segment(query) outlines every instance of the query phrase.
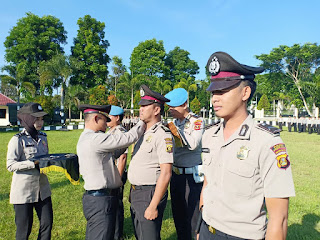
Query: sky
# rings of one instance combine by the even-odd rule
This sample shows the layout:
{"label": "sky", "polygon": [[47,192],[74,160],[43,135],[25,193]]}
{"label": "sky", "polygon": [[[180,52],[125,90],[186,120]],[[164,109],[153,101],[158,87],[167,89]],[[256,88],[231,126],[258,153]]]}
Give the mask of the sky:
{"label": "sky", "polygon": [[199,73],[195,78],[200,80],[205,78],[205,66],[210,55],[217,51],[223,51],[228,53],[240,63],[252,66],[257,66],[262,63],[254,57],[258,54],[268,54],[272,49],[282,45],[291,46],[296,43],[303,44],[308,42],[319,43],[320,37],[320,0],[301,1],[295,0],[269,0],[265,1],[253,0],[129,0],[57,0],[53,1],[33,0],[11,0],[1,2],[0,17],[0,68],[6,64],[4,56],[5,52],[4,42],[10,31],[17,23],[20,18],[25,17],[28,11],[39,16],[50,15],[57,17],[62,22],[67,33],[67,44],[63,46],[66,54],[70,54],[70,49],[77,34],[78,27],[77,20],[87,15],[105,23],[105,39],[109,41],[110,45],[106,52],[111,58],[116,55],[122,58],[125,65],[129,66],[131,52],[141,42],[150,39],[162,40],[167,53],[177,46],[189,52],[190,59],[195,60],[199,66]]}

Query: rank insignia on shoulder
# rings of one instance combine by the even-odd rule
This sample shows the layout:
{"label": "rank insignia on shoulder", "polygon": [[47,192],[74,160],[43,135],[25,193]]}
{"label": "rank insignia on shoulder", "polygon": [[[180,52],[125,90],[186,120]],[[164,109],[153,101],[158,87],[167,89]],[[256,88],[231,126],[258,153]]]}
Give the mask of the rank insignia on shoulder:
{"label": "rank insignia on shoulder", "polygon": [[273,134],[278,134],[282,131],[281,130],[277,128],[272,126],[265,123],[261,123],[257,125],[258,127],[264,130]]}
{"label": "rank insignia on shoulder", "polygon": [[202,121],[203,120],[199,120],[199,119],[195,121],[194,124],[194,130],[200,130],[201,129]]}
{"label": "rank insignia on shoulder", "polygon": [[169,128],[165,126],[162,125],[161,128],[166,132],[171,132]]}
{"label": "rank insignia on shoulder", "polygon": [[14,135],[17,136],[19,138],[27,134],[25,132],[21,132]]}
{"label": "rank insignia on shoulder", "polygon": [[286,148],[284,143],[280,143],[278,144],[277,144],[273,146],[270,148],[276,155],[282,152],[286,153],[286,151],[287,153]]}
{"label": "rank insignia on shoulder", "polygon": [[286,169],[290,166],[290,162],[288,158],[288,155],[287,154],[283,154],[278,156],[277,157],[277,164],[278,168],[285,169]]}
{"label": "rank insignia on shoulder", "polygon": [[250,150],[249,148],[245,146],[241,146],[239,151],[237,153],[237,158],[241,160],[245,160],[248,156]]}
{"label": "rank insignia on shoulder", "polygon": [[208,148],[203,148],[201,149],[203,153],[210,153],[210,149]]}

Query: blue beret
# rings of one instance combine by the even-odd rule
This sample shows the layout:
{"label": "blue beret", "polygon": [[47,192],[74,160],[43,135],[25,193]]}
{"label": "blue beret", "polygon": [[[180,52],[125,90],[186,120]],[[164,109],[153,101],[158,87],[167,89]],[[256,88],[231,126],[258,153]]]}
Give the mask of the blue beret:
{"label": "blue beret", "polygon": [[176,107],[181,105],[185,103],[188,99],[188,92],[183,88],[176,88],[165,95],[165,97],[169,99],[171,101],[166,104],[172,107]]}
{"label": "blue beret", "polygon": [[112,105],[109,114],[110,115],[116,116],[121,115],[124,113],[124,110],[120,107]]}

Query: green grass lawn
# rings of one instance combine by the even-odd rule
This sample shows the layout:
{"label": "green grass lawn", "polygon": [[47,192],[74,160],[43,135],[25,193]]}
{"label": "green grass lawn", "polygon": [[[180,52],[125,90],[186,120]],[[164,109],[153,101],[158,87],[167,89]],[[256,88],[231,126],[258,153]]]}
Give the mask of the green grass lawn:
{"label": "green grass lawn", "polygon": [[[320,240],[320,135],[301,133],[290,133],[283,131],[281,135],[287,147],[292,166],[296,192],[296,197],[290,199],[289,220],[288,235],[287,239],[298,240],[310,239],[315,240]],[[52,232],[52,240],[77,240],[84,239],[86,222],[82,212],[82,207],[83,181],[77,186],[70,184],[63,174],[50,172],[48,175],[52,190],[52,196],[54,216],[54,224]],[[11,173],[6,170],[6,154],[8,141],[16,133],[12,132],[0,133],[0,224],[0,239],[10,240],[15,238],[15,232],[14,213],[13,206],[9,204],[9,196],[11,180]],[[50,153],[76,153],[76,144],[82,130],[74,130],[65,132],[57,131],[47,131]],[[161,234],[163,239],[172,240],[176,239],[175,229],[172,217],[170,199],[169,199],[164,217]],[[133,230],[130,215],[128,198],[129,190],[128,182],[125,187],[124,201],[125,207],[125,233],[126,239],[134,239]],[[34,224],[30,239],[36,239],[38,227],[38,221],[36,215],[34,217]]]}

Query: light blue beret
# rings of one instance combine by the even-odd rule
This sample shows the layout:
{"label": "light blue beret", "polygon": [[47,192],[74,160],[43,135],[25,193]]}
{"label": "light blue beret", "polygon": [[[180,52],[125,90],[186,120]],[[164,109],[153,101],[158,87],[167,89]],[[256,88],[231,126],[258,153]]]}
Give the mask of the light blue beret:
{"label": "light blue beret", "polygon": [[188,92],[183,88],[176,88],[165,95],[165,97],[169,99],[170,101],[171,102],[166,102],[166,104],[172,107],[176,107],[181,105],[185,103],[188,99]]}
{"label": "light blue beret", "polygon": [[124,110],[120,107],[112,105],[109,114],[110,115],[116,116],[121,115],[124,113]]}

